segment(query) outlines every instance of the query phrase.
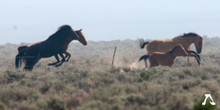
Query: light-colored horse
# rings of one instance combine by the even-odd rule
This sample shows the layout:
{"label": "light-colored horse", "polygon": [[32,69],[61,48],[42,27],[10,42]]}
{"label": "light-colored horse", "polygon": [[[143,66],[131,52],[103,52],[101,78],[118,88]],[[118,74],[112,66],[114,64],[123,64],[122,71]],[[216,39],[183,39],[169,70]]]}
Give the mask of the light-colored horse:
{"label": "light-colored horse", "polygon": [[[169,51],[176,46],[176,45],[181,44],[187,53],[189,57],[195,57],[197,61],[198,65],[200,65],[200,62],[201,60],[199,55],[202,51],[203,40],[202,37],[195,33],[188,33],[181,36],[178,36],[172,39],[168,39],[164,40],[162,39],[158,39],[151,41],[146,41],[146,43],[143,39],[139,39],[140,47],[143,49],[147,44],[146,49],[149,55],[153,54],[155,52],[165,52]],[[196,47],[197,53],[194,51],[190,50],[190,45],[194,43],[195,47]]]}
{"label": "light-colored horse", "polygon": [[150,58],[149,59],[150,63],[150,67],[154,67],[160,65],[164,66],[168,66],[172,67],[172,65],[173,65],[175,61],[177,56],[187,56],[187,54],[185,50],[181,45],[178,45],[175,47],[170,51],[166,52],[155,52],[150,55],[143,55],[139,60],[140,62],[143,58],[144,59],[146,63],[146,59]]}

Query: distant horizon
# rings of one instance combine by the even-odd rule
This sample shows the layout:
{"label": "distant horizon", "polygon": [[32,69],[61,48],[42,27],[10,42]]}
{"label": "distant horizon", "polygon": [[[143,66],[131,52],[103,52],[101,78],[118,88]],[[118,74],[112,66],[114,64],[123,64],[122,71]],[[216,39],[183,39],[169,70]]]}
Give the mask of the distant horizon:
{"label": "distant horizon", "polygon": [[[122,41],[131,40],[135,41],[141,38],[136,38],[138,39],[120,39],[106,40],[101,40],[97,41],[91,40],[87,40],[87,42],[105,42],[118,41]],[[31,43],[33,42],[27,42],[13,43],[9,42],[4,44],[0,44],[0,46],[3,45],[12,44],[16,45],[25,44],[30,44],[31,45],[37,42],[41,42],[40,41],[36,41],[36,42]],[[210,37],[206,35],[200,37],[214,38],[215,37],[220,38],[219,36],[216,36]],[[78,40],[74,40],[69,43],[81,43],[77,41]],[[155,40],[153,39],[148,39],[142,38],[147,41],[148,40]],[[167,39],[173,39],[171,38],[164,38]]]}

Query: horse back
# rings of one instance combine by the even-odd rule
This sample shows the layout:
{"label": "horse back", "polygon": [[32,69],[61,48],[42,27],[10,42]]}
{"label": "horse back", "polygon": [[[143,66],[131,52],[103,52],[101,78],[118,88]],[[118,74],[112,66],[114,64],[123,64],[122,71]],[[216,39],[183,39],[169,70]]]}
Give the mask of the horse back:
{"label": "horse back", "polygon": [[151,55],[150,60],[153,61],[154,61],[163,66],[169,66],[173,65],[174,61],[175,63],[175,58],[177,57],[173,57],[170,52],[155,52]]}
{"label": "horse back", "polygon": [[29,47],[26,45],[22,46],[21,46],[17,48],[18,52],[22,52],[20,51],[27,49]]}
{"label": "horse back", "polygon": [[166,52],[170,50],[175,47],[178,43],[174,42],[173,41],[172,39],[168,39],[164,40],[160,39],[155,39],[157,40],[150,41],[147,46],[147,48],[146,46],[148,54],[151,54],[155,52]]}
{"label": "horse back", "polygon": [[38,42],[32,45],[28,48],[26,50],[25,55],[28,56],[37,56],[39,55],[44,58],[53,56],[55,54],[60,52],[58,51],[62,50],[58,48],[60,47],[56,46],[60,44],[54,45],[57,43],[53,43],[45,41],[40,41],[42,42]]}

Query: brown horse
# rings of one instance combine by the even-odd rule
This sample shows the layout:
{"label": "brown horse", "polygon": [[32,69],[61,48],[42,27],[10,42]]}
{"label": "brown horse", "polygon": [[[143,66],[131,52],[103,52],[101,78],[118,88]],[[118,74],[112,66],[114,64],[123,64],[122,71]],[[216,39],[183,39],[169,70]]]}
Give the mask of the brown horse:
{"label": "brown horse", "polygon": [[[68,62],[71,56],[71,54],[65,51],[65,52],[62,53],[65,54],[65,61]],[[24,46],[20,46],[20,47],[19,46],[17,50],[18,50],[18,52],[21,52],[23,50],[27,49],[29,46],[25,45]],[[58,57],[58,62],[60,62]],[[23,59],[25,61],[25,59]],[[22,63],[21,61],[20,63]],[[50,66],[50,64],[48,64]],[[75,31],[75,32],[77,32]],[[79,35],[78,36],[79,36]],[[67,57],[68,57],[68,58]],[[66,58],[67,58],[67,59]],[[21,65],[21,64],[20,64]]]}
{"label": "brown horse", "polygon": [[171,51],[165,52],[155,52],[150,55],[143,55],[139,60],[140,62],[143,58],[144,59],[146,63],[146,59],[150,58],[149,59],[150,63],[150,67],[154,67],[160,65],[164,66],[168,66],[172,67],[172,66],[174,63],[177,56],[187,56],[187,53],[183,47],[184,46],[178,45],[174,47]]}
{"label": "brown horse", "polygon": [[[83,45],[87,45],[87,41],[85,40],[84,36],[81,31],[83,30],[73,31],[73,29],[68,25],[63,25],[53,34],[47,39],[44,41],[38,42],[30,46],[31,47],[26,46],[26,49],[21,50],[16,56],[15,62],[16,68],[19,68],[19,63],[21,60],[19,59],[25,59],[26,64],[25,65],[24,69],[27,70],[32,70],[34,66],[41,58],[45,58],[53,56],[57,59],[57,62],[49,64],[50,65],[55,65],[56,67],[62,65],[62,64],[65,60],[65,58],[62,53],[70,53],[66,52],[66,51],[70,42],[73,40],[77,40],[83,44]],[[61,62],[59,61],[58,54],[63,58]],[[79,35],[79,36],[77,35],[78,33]],[[19,48],[18,49],[19,51]]]}
{"label": "brown horse", "polygon": [[[200,57],[197,53],[201,54],[200,53],[202,52],[202,48],[203,42],[202,37],[195,33],[188,33],[181,36],[178,36],[172,39],[162,40],[163,39],[158,39],[151,41],[146,41],[146,43],[143,39],[139,39],[140,45],[140,46],[142,49],[147,45],[146,49],[149,55],[150,55],[155,52],[166,52],[170,50],[176,46],[176,45],[181,44],[184,48],[190,57],[195,57],[197,61],[198,65],[200,65],[200,61],[201,61]],[[190,50],[190,46],[193,42],[196,48],[197,52]]]}
{"label": "brown horse", "polygon": [[[58,61],[54,63],[50,63],[47,65],[51,66],[55,65],[55,67],[62,65],[62,64],[64,61],[68,62],[70,57],[71,57],[71,54],[67,52],[66,51],[68,47],[68,44],[65,44],[63,54],[65,54],[65,58],[63,57],[59,54],[62,58],[62,60],[60,63],[59,58],[57,54],[55,55],[54,55],[57,60]],[[87,43],[84,36],[82,32],[82,29],[78,30],[74,32],[79,36],[78,42],[79,40],[82,44],[87,45]],[[71,39],[66,39],[66,42],[70,42],[73,40]],[[68,58],[67,59],[67,60],[64,59]]]}

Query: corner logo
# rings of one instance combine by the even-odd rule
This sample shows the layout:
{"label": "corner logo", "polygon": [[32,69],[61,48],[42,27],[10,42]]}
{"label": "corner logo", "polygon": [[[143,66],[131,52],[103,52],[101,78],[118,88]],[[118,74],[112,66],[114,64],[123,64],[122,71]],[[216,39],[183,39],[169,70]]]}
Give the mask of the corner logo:
{"label": "corner logo", "polygon": [[216,105],[216,104],[213,100],[210,94],[205,94],[205,98],[206,97],[203,103],[201,104],[204,105],[206,104],[206,101],[209,97],[211,99],[210,104],[212,105]]}

